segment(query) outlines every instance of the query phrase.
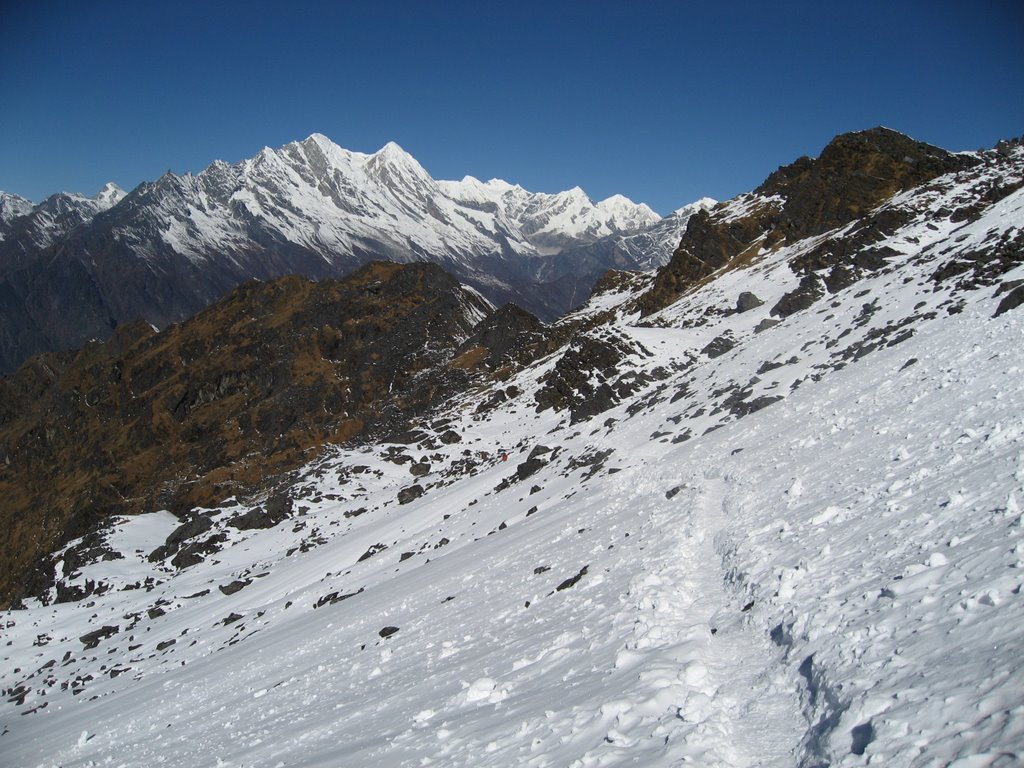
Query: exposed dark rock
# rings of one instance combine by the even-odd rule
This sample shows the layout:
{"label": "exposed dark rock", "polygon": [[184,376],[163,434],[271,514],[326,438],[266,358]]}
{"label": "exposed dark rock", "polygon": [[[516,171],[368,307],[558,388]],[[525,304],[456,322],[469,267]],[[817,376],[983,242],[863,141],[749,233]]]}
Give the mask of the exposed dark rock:
{"label": "exposed dark rock", "polygon": [[171,559],[171,563],[175,568],[182,569],[202,562],[207,556],[221,550],[221,545],[227,538],[226,534],[220,533],[202,541],[190,543],[180,549],[178,553]]}
{"label": "exposed dark rock", "polygon": [[108,525],[103,525],[98,529],[86,534],[78,543],[67,548],[64,552],[62,557],[63,563],[62,570],[65,577],[69,577],[86,565],[100,562],[124,559],[123,555],[110,547],[106,539],[106,535],[110,529]]}
{"label": "exposed dark rock", "polygon": [[400,628],[393,626],[386,626],[380,630],[378,634],[382,638],[386,638],[391,636],[398,632]]}
{"label": "exposed dark rock", "polygon": [[219,591],[226,595],[233,595],[252,583],[252,579],[245,579],[243,580],[235,580],[228,584],[219,586]]}
{"label": "exposed dark rock", "polygon": [[952,284],[959,290],[969,290],[994,285],[1008,272],[1024,262],[1024,230],[1012,229],[1002,233],[997,241],[988,243],[983,247],[976,250],[959,252],[955,259],[946,260],[932,275],[931,279],[938,284]]}
{"label": "exposed dark rock", "polygon": [[784,399],[782,395],[771,396],[763,395],[751,400],[746,400],[738,402],[732,405],[731,411],[738,419],[755,412]]}
{"label": "exposed dark rock", "polygon": [[822,281],[816,274],[812,273],[802,278],[798,287],[785,295],[772,307],[770,314],[783,318],[787,317],[811,306],[825,294]]}
{"label": "exposed dark rock", "polygon": [[600,337],[584,334],[577,337],[542,381],[543,385],[535,395],[538,413],[550,408],[557,410],[569,410],[572,424],[596,415],[610,408],[651,380],[637,375],[634,371],[620,372],[618,367],[627,354],[636,353],[649,356],[648,350],[631,345],[626,339],[608,335]]}
{"label": "exposed dark rock", "polygon": [[555,591],[562,591],[570,588],[574,586],[587,574],[589,566],[584,566],[577,574],[563,581],[557,586]]}
{"label": "exposed dark rock", "polygon": [[268,499],[265,505],[255,507],[240,515],[236,516],[228,521],[226,524],[239,530],[269,529],[277,525],[289,517],[293,510],[293,502],[285,493],[278,493]]}
{"label": "exposed dark rock", "polygon": [[700,351],[712,359],[723,355],[733,349],[737,343],[732,333],[728,331],[725,333],[715,338]]}
{"label": "exposed dark rock", "polygon": [[546,465],[549,462],[541,457],[551,452],[551,449],[542,445],[537,445],[531,451],[526,461],[523,462],[517,466],[516,476],[519,481],[524,480],[534,474]]}
{"label": "exposed dark rock", "polygon": [[736,310],[739,313],[746,312],[761,306],[764,302],[752,292],[742,292],[737,299]]}
{"label": "exposed dark rock", "polygon": [[475,327],[472,333],[454,354],[453,366],[469,369],[482,367],[492,371],[513,363],[522,365],[536,358],[541,352],[538,343],[543,339],[544,325],[533,315],[514,304],[507,304],[490,314]]}
{"label": "exposed dark rock", "polygon": [[702,210],[690,218],[681,243],[674,253],[669,263],[658,272],[653,286],[639,301],[643,314],[648,315],[667,306],[684,292],[728,264],[762,235],[764,231],[759,220],[751,219],[737,219],[719,223],[710,212]]}
{"label": "exposed dark rock", "polygon": [[191,515],[188,520],[177,528],[169,535],[165,541],[165,546],[169,548],[176,548],[185,541],[194,538],[211,529],[213,525],[212,520],[207,516],[200,514]]}
{"label": "exposed dark rock", "polygon": [[425,492],[423,487],[417,483],[412,486],[402,489],[398,492],[398,500],[399,504],[407,504],[424,495]]}
{"label": "exposed dark rock", "polygon": [[[417,429],[403,431],[388,438],[390,442],[406,445],[414,445],[428,439],[429,435],[424,431]],[[401,453],[393,452],[390,460],[396,463],[401,463],[412,460],[412,458]]]}
{"label": "exposed dark rock", "polygon": [[[191,540],[207,532],[214,526],[209,516],[201,514],[190,514],[186,521],[173,531],[166,539],[164,544],[153,551],[148,556],[149,562],[160,562],[180,551],[183,543]],[[200,558],[194,562],[202,561]]]}
{"label": "exposed dark rock", "polygon": [[[381,458],[386,461],[400,465],[407,463],[414,462],[413,456],[408,455],[406,446],[391,446],[381,453]],[[418,442],[418,439],[424,439],[427,437],[426,433],[420,432],[416,432],[417,439],[413,439],[413,443]],[[396,440],[401,438],[391,438],[392,441]]]}
{"label": "exposed dark rock", "polygon": [[[0,607],[19,596],[44,595],[53,587],[51,562],[40,559],[60,545],[86,534],[108,516],[163,508],[179,514],[198,507],[214,507],[224,499],[264,493],[278,474],[304,463],[324,444],[345,442],[365,433],[378,437],[408,430],[409,421],[465,386],[467,372],[445,366],[463,339],[472,332],[471,320],[489,308],[436,265],[372,263],[341,281],[285,277],[270,283],[247,282],[190,319],[156,334],[145,324],[122,326],[107,343],[90,343],[78,352],[38,357],[0,383],[0,525],[9,533],[0,544]],[[259,511],[235,521],[244,527],[271,525],[289,515],[270,500]],[[187,528],[153,557],[158,561],[171,556],[202,531]],[[414,443],[429,434],[406,435]]]}
{"label": "exposed dark rock", "polygon": [[79,638],[86,649],[91,649],[97,647],[102,640],[112,636],[121,630],[118,626],[106,625],[98,629],[83,635]]}
{"label": "exposed dark rock", "polygon": [[412,475],[416,477],[422,477],[430,473],[431,469],[431,465],[425,461],[420,463],[413,463],[409,468]]}
{"label": "exposed dark rock", "polygon": [[999,303],[993,317],[997,317],[1024,304],[1024,285],[1015,288],[1008,293]]}
{"label": "exposed dark rock", "polygon": [[596,451],[589,451],[581,455],[571,458],[568,463],[566,474],[577,469],[586,468],[589,470],[582,475],[582,480],[588,480],[603,469],[608,459],[613,453],[613,449],[607,449]]}
{"label": "exposed dark rock", "polygon": [[764,318],[755,326],[754,330],[755,334],[760,333],[780,323],[780,321],[772,318]]}
{"label": "exposed dark rock", "polygon": [[817,160],[802,158],[770,175],[756,192],[766,195],[782,195],[785,199],[780,223],[784,228],[788,242],[824,232],[847,223],[866,213],[898,192],[906,190],[946,173],[975,165],[979,161],[969,156],[953,154],[886,128],[877,128],[837,136],[825,147]]}
{"label": "exposed dark rock", "polygon": [[322,607],[325,605],[331,605],[348,599],[357,595],[364,591],[361,587],[357,592],[342,594],[336,591],[323,596],[317,600],[314,605],[314,609]]}
{"label": "exposed dark rock", "polygon": [[476,409],[476,413],[484,413],[495,408],[502,403],[506,402],[508,398],[504,390],[498,389],[486,400],[480,403]]}
{"label": "exposed dark rock", "polygon": [[366,560],[378,553],[387,549],[387,545],[379,543],[371,545],[365,553],[359,557],[357,562],[361,562]]}
{"label": "exposed dark rock", "polygon": [[[950,153],[882,127],[838,136],[825,147],[816,161],[805,156],[773,173],[752,195],[752,205],[747,216],[723,218],[704,211],[691,218],[680,244],[667,265],[659,271],[652,287],[639,301],[645,316],[665,307],[690,288],[722,268],[743,264],[756,256],[761,249],[824,233],[864,216],[898,192],[912,188],[945,173],[973,166],[979,161],[971,156]],[[854,276],[839,269],[833,277],[835,287]],[[884,227],[880,220],[871,226]]]}

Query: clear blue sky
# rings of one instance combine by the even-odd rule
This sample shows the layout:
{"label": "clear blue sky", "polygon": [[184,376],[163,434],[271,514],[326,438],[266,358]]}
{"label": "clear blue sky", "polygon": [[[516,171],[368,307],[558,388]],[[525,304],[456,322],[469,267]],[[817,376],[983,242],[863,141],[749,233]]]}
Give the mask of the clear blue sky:
{"label": "clear blue sky", "polygon": [[216,2],[41,2],[0,3],[0,188],[37,201],[60,189],[94,194],[109,179],[128,189],[165,171],[198,172],[216,158],[234,162],[320,131],[350,150],[373,151],[393,139],[415,156],[435,178],[500,177],[535,191],[555,192],[578,184],[595,200],[619,192],[665,213],[703,195],[724,199],[756,186],[769,172],[803,154],[816,155],[834,134],[882,124],[952,150],[975,149],[1024,132],[1024,3],[1019,0],[804,2],[736,0],[732,2],[428,2]]}

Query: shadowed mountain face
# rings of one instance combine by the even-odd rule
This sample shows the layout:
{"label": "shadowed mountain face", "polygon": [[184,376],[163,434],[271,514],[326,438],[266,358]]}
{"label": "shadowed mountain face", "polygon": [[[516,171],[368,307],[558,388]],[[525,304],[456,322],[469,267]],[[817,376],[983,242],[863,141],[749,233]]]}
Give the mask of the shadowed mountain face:
{"label": "shadowed mountain face", "polygon": [[490,307],[435,265],[374,263],[339,281],[285,277],[268,283],[248,282],[188,321],[158,333],[142,322],[120,326],[107,343],[91,343],[77,353],[39,355],[0,383],[0,488],[3,499],[2,595],[10,597],[17,573],[57,542],[83,533],[110,514],[139,512],[156,507],[182,511],[258,487],[263,479],[310,458],[323,444],[343,442],[370,431],[399,431],[409,416],[464,387],[466,372],[445,365]]}

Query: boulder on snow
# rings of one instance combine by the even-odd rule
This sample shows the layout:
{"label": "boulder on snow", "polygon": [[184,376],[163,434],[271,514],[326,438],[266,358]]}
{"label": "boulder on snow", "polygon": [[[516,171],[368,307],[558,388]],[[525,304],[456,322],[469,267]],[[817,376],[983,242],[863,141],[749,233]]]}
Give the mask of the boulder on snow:
{"label": "boulder on snow", "polygon": [[725,354],[735,347],[736,341],[731,332],[727,332],[715,338],[700,351],[712,359],[716,358]]}
{"label": "boulder on snow", "polygon": [[411,474],[416,477],[422,477],[428,474],[431,470],[431,465],[426,462],[418,462],[411,465],[409,468]]}
{"label": "boulder on snow", "polygon": [[239,530],[267,529],[275,526],[290,516],[293,510],[293,501],[284,493],[278,493],[271,496],[263,506],[258,506],[228,521],[228,525]]}
{"label": "boulder on snow", "polygon": [[120,630],[119,626],[106,625],[98,629],[80,636],[79,640],[83,643],[85,649],[91,649],[97,647],[100,641],[109,637],[119,632]]}
{"label": "boulder on snow", "polygon": [[742,313],[754,309],[759,306],[763,305],[763,301],[753,293],[745,291],[740,294],[737,300],[736,309],[736,313]]}
{"label": "boulder on snow", "polygon": [[398,500],[399,504],[407,504],[424,495],[424,488],[418,483],[403,489],[398,492]]}
{"label": "boulder on snow", "polygon": [[1024,303],[1024,285],[1020,285],[1009,292],[999,303],[993,317],[998,317],[1004,313],[1016,308]]}

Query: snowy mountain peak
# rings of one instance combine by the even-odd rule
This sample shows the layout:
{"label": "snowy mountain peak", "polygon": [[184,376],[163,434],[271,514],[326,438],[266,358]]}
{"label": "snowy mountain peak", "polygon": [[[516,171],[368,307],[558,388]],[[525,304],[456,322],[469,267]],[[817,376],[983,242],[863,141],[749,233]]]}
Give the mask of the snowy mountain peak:
{"label": "snowy mountain peak", "polygon": [[611,218],[612,223],[618,230],[634,230],[646,225],[653,224],[660,220],[660,216],[644,203],[636,203],[621,194],[615,194],[595,204],[598,209],[607,213]]}
{"label": "snowy mountain peak", "polygon": [[387,141],[376,154],[395,159],[411,158],[411,155],[407,152],[395,141]]}
{"label": "snowy mountain peak", "polygon": [[113,182],[107,182],[104,186],[92,199],[101,209],[105,210],[115,205],[123,199],[127,194],[126,192]]}
{"label": "snowy mountain peak", "polygon": [[382,163],[397,168],[402,168],[413,172],[417,175],[428,176],[427,172],[414,157],[394,141],[390,141],[368,158],[367,165],[379,167]]}
{"label": "snowy mountain peak", "polygon": [[672,215],[683,215],[688,216],[700,210],[709,210],[719,203],[718,201],[709,197],[704,197],[693,202],[683,206],[675,210]]}
{"label": "snowy mountain peak", "polygon": [[32,202],[18,195],[4,192],[0,192],[0,223],[6,223],[15,218],[26,215],[31,212],[34,206]]}
{"label": "snowy mountain peak", "polygon": [[303,145],[315,145],[322,148],[334,147],[338,146],[326,136],[318,132],[314,132],[306,139],[299,143]]}

